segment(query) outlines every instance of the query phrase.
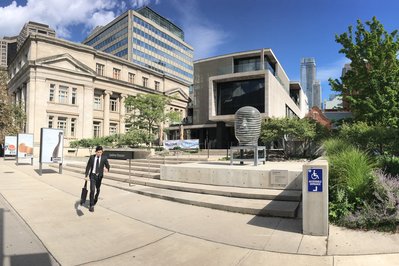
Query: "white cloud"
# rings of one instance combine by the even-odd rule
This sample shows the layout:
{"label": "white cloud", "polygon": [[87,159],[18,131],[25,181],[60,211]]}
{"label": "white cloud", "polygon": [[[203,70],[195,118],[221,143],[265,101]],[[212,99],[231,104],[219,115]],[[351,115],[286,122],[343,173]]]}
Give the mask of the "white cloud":
{"label": "white cloud", "polygon": [[181,1],[175,0],[174,3],[182,18],[182,24],[185,34],[185,41],[191,45],[194,49],[194,55],[195,59],[199,59],[214,56],[219,46],[226,42],[229,37],[229,33],[225,29],[221,29],[218,25],[211,21],[200,13],[196,1]]}
{"label": "white cloud", "polygon": [[329,78],[336,79],[336,78],[340,78],[342,73],[342,68],[343,68],[345,64],[350,62],[350,60],[346,58],[342,58],[330,64],[322,66],[318,66],[317,69],[316,78],[322,82],[322,83],[327,82]]}
{"label": "white cloud", "polygon": [[33,21],[47,24],[56,30],[58,36],[68,38],[70,35],[69,26],[84,24],[89,29],[97,25],[103,25],[113,19],[116,15],[113,10],[122,4],[111,0],[94,0],[90,1],[84,0],[28,0],[25,6],[19,5],[14,1],[9,5],[4,7],[0,7],[0,35],[8,36],[17,35],[23,26],[28,21]]}
{"label": "white cloud", "polygon": [[148,5],[152,2],[154,2],[155,5],[156,3],[156,5],[160,3],[160,0],[154,0],[156,1],[148,0],[132,0],[131,3],[132,8],[137,9],[135,8],[140,8],[140,7]]}

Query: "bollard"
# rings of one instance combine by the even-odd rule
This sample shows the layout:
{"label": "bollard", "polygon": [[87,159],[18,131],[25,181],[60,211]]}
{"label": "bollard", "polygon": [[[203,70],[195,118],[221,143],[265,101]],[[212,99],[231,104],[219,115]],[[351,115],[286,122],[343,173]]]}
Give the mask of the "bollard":
{"label": "bollard", "polygon": [[317,159],[307,164],[303,165],[303,179],[302,183],[303,205],[303,234],[307,235],[322,236],[328,236],[329,221],[328,214],[328,162],[324,159]]}

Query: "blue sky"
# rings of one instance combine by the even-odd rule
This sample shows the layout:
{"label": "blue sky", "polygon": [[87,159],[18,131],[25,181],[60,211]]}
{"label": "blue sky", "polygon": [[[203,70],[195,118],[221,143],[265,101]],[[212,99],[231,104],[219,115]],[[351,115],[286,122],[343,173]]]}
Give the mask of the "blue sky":
{"label": "blue sky", "polygon": [[389,32],[399,28],[399,1],[394,0],[232,0],[79,0],[0,0],[0,36],[17,35],[25,22],[31,20],[48,24],[56,30],[59,37],[80,43],[94,26],[105,24],[126,10],[147,5],[182,28],[186,36],[185,40],[195,48],[195,59],[235,52],[263,48],[272,49],[291,80],[299,80],[300,61],[302,57],[314,57],[317,65],[317,78],[322,81],[323,99],[326,99],[331,92],[327,81],[329,77],[338,78],[344,63],[348,62],[343,55],[338,53],[340,45],[335,42],[335,34],[346,32],[349,25],[355,25],[358,18],[364,22],[376,16]]}

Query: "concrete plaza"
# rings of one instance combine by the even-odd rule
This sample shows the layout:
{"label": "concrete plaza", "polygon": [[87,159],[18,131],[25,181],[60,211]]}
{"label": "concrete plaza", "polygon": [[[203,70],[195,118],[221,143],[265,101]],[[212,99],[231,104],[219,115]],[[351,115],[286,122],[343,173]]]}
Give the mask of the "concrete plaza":
{"label": "concrete plaza", "polygon": [[94,213],[89,212],[86,206],[79,206],[80,191],[83,184],[83,176],[65,171],[61,174],[56,173],[54,169],[45,165],[43,175],[39,177],[37,163],[33,166],[26,164],[16,166],[14,161],[5,161],[0,159],[0,265],[253,265],[399,265],[399,235],[395,234],[349,230],[330,225],[330,237],[302,236],[302,221],[298,219],[288,219],[241,214],[188,205],[145,196],[123,190],[129,184],[104,179],[100,197]]}

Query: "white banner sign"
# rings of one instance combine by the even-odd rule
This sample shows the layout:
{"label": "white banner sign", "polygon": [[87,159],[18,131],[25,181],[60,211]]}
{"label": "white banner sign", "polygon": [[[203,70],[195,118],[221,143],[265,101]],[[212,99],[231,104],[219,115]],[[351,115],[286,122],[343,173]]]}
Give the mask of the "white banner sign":
{"label": "white banner sign", "polygon": [[4,155],[7,156],[16,156],[17,152],[17,136],[5,136],[5,140]]}
{"label": "white banner sign", "polygon": [[18,134],[17,143],[18,143],[17,156],[19,158],[32,158],[33,156],[33,134]]}
{"label": "white banner sign", "polygon": [[41,131],[40,155],[40,163],[63,163],[63,152],[64,134],[63,130],[59,129],[46,128],[42,128]]}
{"label": "white banner sign", "polygon": [[168,150],[171,149],[178,147],[182,149],[199,149],[199,139],[192,139],[188,140],[168,140],[164,141],[164,148]]}

